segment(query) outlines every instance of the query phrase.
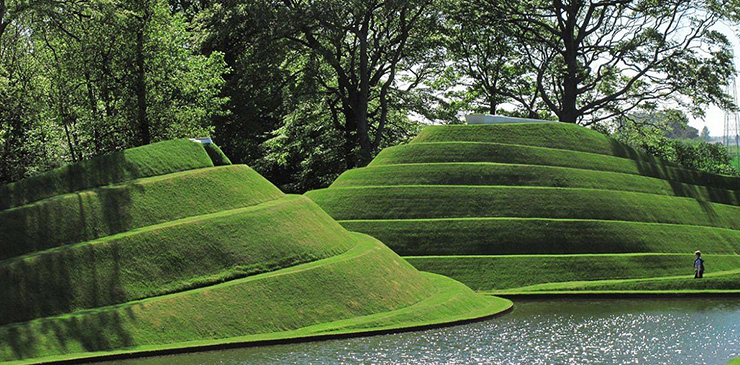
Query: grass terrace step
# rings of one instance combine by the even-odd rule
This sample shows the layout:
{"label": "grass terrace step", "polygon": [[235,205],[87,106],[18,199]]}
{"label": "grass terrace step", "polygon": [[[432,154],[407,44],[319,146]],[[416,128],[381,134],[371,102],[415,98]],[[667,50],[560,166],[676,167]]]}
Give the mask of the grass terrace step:
{"label": "grass terrace step", "polygon": [[116,185],[56,197],[0,212],[0,260],[26,253],[93,239],[175,219],[253,205],[283,197],[282,192],[252,169],[244,165],[227,166],[194,170],[132,181]]}
{"label": "grass terrace step", "polygon": [[695,170],[653,163],[652,162],[590,153],[529,146],[481,142],[438,142],[436,143],[413,143],[384,149],[368,166],[373,167],[395,164],[437,163],[460,162],[482,162],[569,167],[583,169],[614,172],[660,178],[666,180],[730,190],[740,190],[740,178],[713,174]]}
{"label": "grass terrace step", "polygon": [[702,279],[695,279],[693,274],[655,277],[646,277],[634,279],[616,279],[585,281],[556,282],[520,287],[498,291],[491,291],[491,293],[498,293],[509,292],[514,293],[566,291],[611,292],[623,291],[627,292],[638,291],[672,291],[676,293],[696,291],[706,291],[711,290],[732,292],[736,291],[740,280],[740,269],[706,273]]}
{"label": "grass terrace step", "polygon": [[[573,281],[618,280],[607,287],[572,288],[580,292],[653,292],[680,291],[685,279],[657,280],[662,277],[693,276],[693,251],[699,249],[712,258],[727,254],[711,270],[723,270],[739,264],[736,257],[740,249],[740,178],[698,171],[662,161],[593,131],[571,124],[552,123],[457,126],[429,126],[408,144],[386,148],[366,167],[346,171],[328,188],[306,193],[346,228],[376,236],[402,255],[421,256],[410,259],[421,268],[453,276],[480,290],[519,290],[520,286],[547,281]],[[692,293],[740,291],[740,282],[730,275],[687,287]],[[640,268],[639,259],[622,256],[611,258],[538,258],[525,255],[575,255],[596,254],[655,255],[655,264]],[[565,287],[538,291],[538,293],[562,293],[572,289]],[[479,255],[516,255],[508,258],[482,259]],[[641,276],[655,279],[622,283],[620,280],[638,280]],[[476,257],[454,259],[455,255]],[[450,256],[443,259],[422,256]]]}
{"label": "grass terrace step", "polygon": [[335,219],[342,220],[440,218],[507,217],[613,220],[694,225],[736,229],[740,229],[740,207],[698,201],[693,199],[632,192],[571,188],[476,186],[416,186],[405,186],[333,188],[308,192],[307,196],[314,200]]}
{"label": "grass terrace step", "polygon": [[155,176],[176,172],[215,166],[211,156],[218,158],[217,163],[227,164],[228,160],[217,147],[193,142],[186,139],[181,139],[158,143],[111,153],[74,164],[67,165],[11,184],[0,186],[0,210],[29,203],[56,195],[60,195],[140,178]]}
{"label": "grass terrace step", "polygon": [[[560,289],[558,282],[636,279],[655,277],[670,277],[689,278],[693,277],[692,264],[693,258],[691,254],[651,254],[603,254],[551,255],[441,256],[408,256],[404,258],[420,270],[445,275],[463,283],[475,290],[490,291],[512,289],[547,283],[554,283],[552,288],[548,285],[542,290],[551,290]],[[731,271],[740,268],[740,255],[721,255],[705,254],[706,264],[713,272]],[[592,289],[589,285],[582,288]]]}
{"label": "grass terrace step", "polygon": [[550,166],[492,163],[420,163],[414,164],[383,165],[349,170],[341,175],[331,186],[332,188],[370,186],[419,185],[480,185],[517,186],[567,187],[628,191],[685,197],[725,204],[740,205],[740,191],[727,190],[687,184],[650,177],[612,172]]}
{"label": "grass terrace step", "polygon": [[698,226],[637,222],[563,219],[514,218],[465,218],[461,219],[420,219],[339,221],[348,230],[371,234],[402,255],[487,255],[542,254],[611,253],[663,253],[682,252],[693,253],[697,248],[716,254],[737,254],[740,250],[740,231]]}

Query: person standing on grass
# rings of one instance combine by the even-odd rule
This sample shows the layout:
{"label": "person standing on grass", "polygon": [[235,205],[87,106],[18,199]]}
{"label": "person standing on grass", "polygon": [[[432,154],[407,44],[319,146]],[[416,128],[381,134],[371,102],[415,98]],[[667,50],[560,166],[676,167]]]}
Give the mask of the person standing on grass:
{"label": "person standing on grass", "polygon": [[704,261],[701,257],[701,252],[697,250],[695,253],[694,270],[695,268],[695,278],[701,278],[703,277],[704,267]]}

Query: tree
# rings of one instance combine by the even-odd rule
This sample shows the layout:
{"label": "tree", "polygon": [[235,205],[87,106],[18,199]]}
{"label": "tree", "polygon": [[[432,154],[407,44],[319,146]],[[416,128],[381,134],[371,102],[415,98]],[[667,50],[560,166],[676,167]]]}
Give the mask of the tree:
{"label": "tree", "polygon": [[703,141],[708,142],[710,141],[710,134],[709,130],[707,126],[704,126],[701,131],[700,136],[700,137]]}
{"label": "tree", "polygon": [[[473,5],[466,1],[445,1],[444,14],[445,21],[443,30],[448,61],[448,70],[434,86],[447,89],[446,98],[451,101],[452,113],[456,119],[457,110],[461,110],[496,114],[500,112],[500,105],[511,102],[516,105],[520,114],[533,118],[538,117],[537,91],[531,78],[532,70],[527,67],[519,46],[512,37],[514,31],[507,22],[500,20],[504,17],[485,16],[478,5]],[[465,86],[464,90],[459,89],[461,85]]]}
{"label": "tree", "polygon": [[683,140],[668,138],[665,134],[665,129],[658,125],[636,121],[638,117],[628,120],[624,119],[613,135],[611,136],[622,142],[628,144],[662,159],[690,168],[714,173],[738,176],[738,171],[732,166],[731,159],[723,145],[719,144],[709,144],[702,140],[687,142]]}
{"label": "tree", "polygon": [[[7,26],[0,42],[0,163],[0,182],[13,181],[64,163],[76,161],[107,152],[165,139],[208,134],[211,130],[211,120],[221,113],[225,99],[219,95],[225,70],[222,54],[215,52],[208,56],[199,55],[189,25],[181,15],[173,14],[166,0],[138,0],[134,2],[114,0],[43,0],[36,2],[19,1],[13,4],[14,12],[3,20]],[[23,4],[31,6],[19,12]]]}
{"label": "tree", "polygon": [[429,31],[437,28],[438,16],[430,0],[393,0],[389,1],[331,0],[283,0],[285,23],[294,25],[293,32],[286,37],[308,50],[318,61],[319,69],[314,72],[321,93],[325,95],[333,124],[344,136],[344,152],[347,168],[366,165],[381,145],[395,100],[392,95],[401,87],[398,83],[400,74],[411,75],[405,83],[404,92],[414,89],[424,81],[430,71],[420,59],[434,53],[435,47]]}
{"label": "tree", "polygon": [[515,2],[492,0],[486,0],[485,5],[492,17],[506,16],[506,21],[517,30],[516,38],[523,45],[528,63],[537,71],[536,78],[537,90],[544,103],[561,121],[588,125],[626,114],[638,107],[659,101],[665,103],[671,101],[688,109],[693,115],[703,115],[703,107],[709,104],[727,105],[732,104],[722,90],[725,79],[735,72],[727,37],[711,29],[721,17],[722,4],[698,0],[677,0],[663,1],[641,0],[528,0]]}

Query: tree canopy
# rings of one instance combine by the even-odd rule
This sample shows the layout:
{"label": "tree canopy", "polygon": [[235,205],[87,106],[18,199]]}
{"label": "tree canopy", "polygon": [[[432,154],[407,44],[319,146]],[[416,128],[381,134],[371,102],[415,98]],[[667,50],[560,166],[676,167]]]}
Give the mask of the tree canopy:
{"label": "tree canopy", "polygon": [[380,149],[409,140],[425,123],[460,123],[463,114],[475,112],[555,119],[606,129],[629,120],[643,126],[648,118],[664,121],[647,123],[667,137],[693,139],[699,131],[686,127],[687,115],[701,116],[708,105],[735,108],[723,89],[727,79],[735,74],[730,43],[714,26],[720,21],[736,21],[738,5],[710,0],[599,0],[451,1],[429,0],[218,0],[0,0],[0,183],[11,182],[60,165],[113,151],[172,138],[212,135],[234,162],[250,164],[287,192],[300,192],[328,185],[344,170],[366,165]]}

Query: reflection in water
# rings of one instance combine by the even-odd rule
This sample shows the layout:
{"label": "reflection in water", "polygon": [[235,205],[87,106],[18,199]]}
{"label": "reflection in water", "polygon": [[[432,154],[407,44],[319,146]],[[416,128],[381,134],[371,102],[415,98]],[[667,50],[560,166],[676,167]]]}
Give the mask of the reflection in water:
{"label": "reflection in water", "polygon": [[665,299],[636,300],[620,299],[616,300],[544,300],[515,302],[515,310],[501,317],[473,324],[429,331],[351,339],[217,351],[126,361],[130,364],[200,363],[206,364],[319,363],[460,363],[548,364],[573,363],[723,364],[732,358],[740,355],[740,299]]}

